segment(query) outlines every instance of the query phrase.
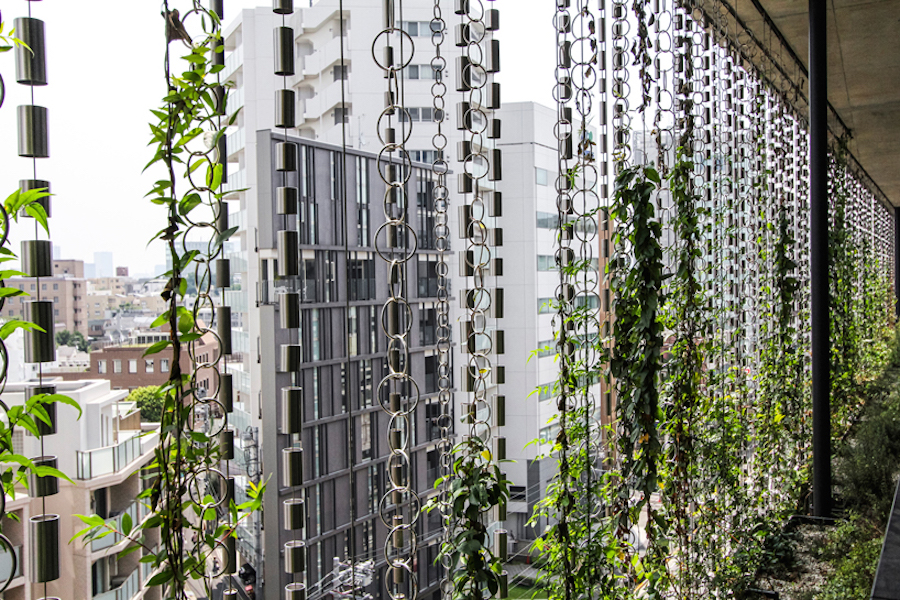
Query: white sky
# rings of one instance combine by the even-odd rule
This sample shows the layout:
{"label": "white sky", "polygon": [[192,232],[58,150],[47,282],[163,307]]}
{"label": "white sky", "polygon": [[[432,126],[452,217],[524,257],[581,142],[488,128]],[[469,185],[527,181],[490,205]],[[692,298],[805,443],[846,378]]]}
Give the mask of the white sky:
{"label": "white sky", "polygon": [[[129,266],[133,274],[148,273],[165,260],[162,247],[147,246],[147,242],[164,224],[164,210],[143,197],[159,174],[140,174],[152,154],[147,146],[149,109],[156,106],[163,93],[163,25],[159,0],[94,0],[86,11],[84,3],[62,0],[31,2],[24,0],[0,0],[3,19],[11,26],[14,17],[26,15],[29,3],[35,17],[46,21],[49,85],[35,88],[35,104],[49,107],[51,158],[38,161],[38,179],[49,179],[54,193],[50,235],[64,257],[93,261],[93,252],[113,251],[115,266]],[[501,10],[501,65],[502,101],[509,102],[533,100],[550,105],[554,61],[552,23],[554,0],[498,0],[484,4]],[[0,69],[8,92],[0,113],[0,193],[4,198],[18,187],[18,179],[31,178],[31,160],[16,156],[16,105],[29,103],[29,88],[15,83],[14,52],[0,54]],[[239,9],[271,5],[264,0],[225,0],[226,22],[231,22]],[[451,0],[441,0],[449,23],[455,22]],[[14,233],[14,248],[18,253],[18,241],[32,236]],[[187,4],[184,0],[170,0],[171,7]],[[294,0],[300,7],[305,0]]]}

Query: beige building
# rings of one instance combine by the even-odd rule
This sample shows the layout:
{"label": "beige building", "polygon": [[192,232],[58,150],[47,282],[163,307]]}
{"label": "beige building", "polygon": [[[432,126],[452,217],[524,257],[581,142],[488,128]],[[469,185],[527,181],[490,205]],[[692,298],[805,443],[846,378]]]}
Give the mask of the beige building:
{"label": "beige building", "polygon": [[107,291],[95,291],[88,294],[86,306],[88,313],[88,318],[93,320],[106,318],[106,311],[115,312],[126,309],[138,311],[147,311],[159,315],[167,309],[166,302],[161,296],[157,295],[118,294]]}
{"label": "beige building", "polygon": [[9,278],[6,285],[21,290],[25,295],[8,298],[1,317],[10,318],[24,318],[24,302],[37,299],[52,300],[54,307],[55,330],[80,331],[86,338],[88,334],[88,322],[86,288],[86,280],[67,275],[63,276],[56,275],[38,280],[33,278]]}
{"label": "beige building", "polygon": [[102,277],[98,278],[93,278],[89,279],[90,288],[92,292],[107,291],[117,294],[128,294],[133,292],[134,284],[134,280],[128,277]]}
{"label": "beige building", "polygon": [[63,260],[53,260],[53,271],[54,275],[64,276],[69,275],[78,278],[84,278],[84,261],[71,259],[67,259]]}

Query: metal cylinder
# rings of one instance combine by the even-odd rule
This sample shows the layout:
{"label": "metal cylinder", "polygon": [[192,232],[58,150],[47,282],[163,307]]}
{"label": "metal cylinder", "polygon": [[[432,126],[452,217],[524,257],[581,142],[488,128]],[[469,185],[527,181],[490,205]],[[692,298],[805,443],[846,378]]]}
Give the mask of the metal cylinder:
{"label": "metal cylinder", "polygon": [[499,9],[489,9],[485,11],[484,19],[482,19],[486,29],[489,31],[495,31],[499,30],[500,25],[499,14]]}
{"label": "metal cylinder", "polygon": [[222,593],[223,599],[228,600],[235,600],[239,599],[239,591],[235,588],[225,589]]}
{"label": "metal cylinder", "polygon": [[[29,473],[29,497],[34,498],[44,497],[57,494],[59,491],[59,481],[57,477],[53,476],[39,476],[33,473]],[[58,468],[58,460],[56,456],[40,456],[32,459],[32,461],[36,467],[45,467]]]}
{"label": "metal cylinder", "polygon": [[225,487],[224,506],[227,508],[231,506],[232,502],[236,502],[236,481],[234,477],[227,477],[225,480]]}
{"label": "metal cylinder", "polygon": [[275,94],[275,128],[292,128],[296,126],[296,95],[294,91],[289,89],[278,89]]}
{"label": "metal cylinder", "polygon": [[399,566],[395,566],[391,568],[392,574],[392,580],[395,585],[403,585],[406,581],[406,570]]}
{"label": "metal cylinder", "polygon": [[16,80],[19,84],[34,86],[42,86],[47,85],[45,32],[43,20],[27,17],[19,17],[14,20],[14,26],[16,35],[26,46],[15,44],[16,72]]}
{"label": "metal cylinder", "polygon": [[[226,91],[224,86],[218,85],[213,88],[214,95],[216,100],[216,113],[220,115],[225,115],[227,111],[227,104]],[[216,52],[215,56],[219,56],[220,54]]]}
{"label": "metal cylinder", "polygon": [[300,309],[300,296],[299,292],[286,292],[279,295],[279,309],[280,325],[282,329],[296,329],[301,326]]}
{"label": "metal cylinder", "polygon": [[31,583],[44,583],[58,580],[60,573],[59,540],[59,515],[51,514],[42,514],[30,518],[30,577]]}
{"label": "metal cylinder", "polygon": [[[33,190],[43,190],[48,193],[51,193],[50,186],[50,182],[46,180],[29,179],[19,180],[19,188],[21,193]],[[50,196],[46,196],[35,201],[34,204],[39,204],[43,207],[47,217],[51,217],[51,201]],[[24,209],[20,212],[20,216],[25,217],[29,216]]]}
{"label": "metal cylinder", "polygon": [[386,306],[387,335],[390,337],[396,337],[400,335],[400,304],[396,301],[389,301]]}
{"label": "metal cylinder", "polygon": [[273,12],[277,14],[293,14],[293,0],[273,0]]}
{"label": "metal cylinder", "polygon": [[494,555],[501,561],[506,561],[508,553],[508,532],[504,529],[498,529],[494,531]]}
{"label": "metal cylinder", "polygon": [[281,76],[291,76],[295,74],[294,55],[294,33],[292,28],[279,26],[273,29],[274,41],[274,50],[275,74]]}
{"label": "metal cylinder", "polygon": [[231,307],[227,306],[216,306],[217,335],[219,339],[220,349],[220,355],[232,355],[232,330]]}
{"label": "metal cylinder", "polygon": [[300,434],[302,431],[303,421],[302,417],[303,399],[303,387],[286,387],[282,389],[281,413],[282,421],[282,434]]}
{"label": "metal cylinder", "polygon": [[300,540],[290,540],[284,544],[284,555],[285,572],[291,574],[301,573],[305,571],[306,563],[306,545],[304,541]]}
{"label": "metal cylinder", "polygon": [[295,215],[298,211],[298,188],[290,186],[276,187],[276,212],[280,215]]}
{"label": "metal cylinder", "polygon": [[57,403],[53,402],[53,403],[42,404],[45,411],[50,422],[49,424],[38,418],[35,419],[38,432],[42,437],[45,436],[57,434]]}
{"label": "metal cylinder", "polygon": [[306,510],[305,501],[301,498],[290,498],[283,501],[284,530],[301,530],[305,528],[306,524]]}
{"label": "metal cylinder", "polygon": [[501,522],[507,520],[508,516],[508,505],[506,500],[501,499],[497,506],[497,520]]}
{"label": "metal cylinder", "polygon": [[506,570],[502,570],[499,576],[499,582],[498,599],[504,599],[508,597],[508,573]]}
{"label": "metal cylinder", "polygon": [[[217,142],[217,164],[221,166],[221,184],[224,184],[228,182],[227,141],[227,136],[222,135]],[[222,191],[221,185],[216,191]]]}
{"label": "metal cylinder", "polygon": [[506,460],[506,438],[501,436],[496,436],[493,440],[493,452],[495,460]]}
{"label": "metal cylinder", "polygon": [[288,584],[285,588],[285,600],[307,600],[307,592],[305,584],[298,582]]}
{"label": "metal cylinder", "polygon": [[226,201],[220,201],[218,205],[218,210],[216,222],[216,229],[220,232],[226,232],[229,228],[229,222],[228,207]]}
{"label": "metal cylinder", "polygon": [[219,444],[220,458],[223,460],[233,460],[235,455],[234,450],[234,431],[231,429],[223,429],[219,435]]}
{"label": "metal cylinder", "polygon": [[281,172],[292,172],[297,171],[297,144],[292,142],[278,142],[275,149],[276,155],[275,159],[276,171]]}
{"label": "metal cylinder", "polygon": [[282,469],[283,485],[286,487],[294,487],[302,485],[303,481],[303,456],[302,449],[298,447],[290,447],[282,449]]}
{"label": "metal cylinder", "polygon": [[[55,434],[57,431],[56,402],[52,402],[47,404],[41,403],[50,419],[49,425],[40,419],[35,419],[38,432],[42,436]],[[37,396],[44,394],[56,394],[56,385],[30,385],[25,388],[25,402]]]}
{"label": "metal cylinder", "polygon": [[230,259],[224,258],[220,258],[215,260],[215,266],[216,288],[221,289],[230,288],[232,283],[231,278]]}
{"label": "metal cylinder", "polygon": [[302,346],[298,344],[282,344],[280,348],[281,359],[280,366],[280,372],[299,372],[302,359]]}
{"label": "metal cylinder", "polygon": [[391,428],[389,431],[389,447],[392,449],[398,450],[402,448],[403,444],[403,431],[399,428]]}
{"label": "metal cylinder", "polygon": [[276,241],[278,262],[277,267],[277,276],[281,278],[288,277],[295,277],[299,275],[299,235],[297,230],[281,230],[277,232],[277,237]]}
{"label": "metal cylinder", "polygon": [[24,304],[24,320],[34,323],[43,331],[36,328],[25,332],[24,339],[25,361],[29,363],[43,363],[55,361],[54,321],[53,314],[53,303],[49,301],[31,301]]}
{"label": "metal cylinder", "polygon": [[211,10],[218,16],[220,20],[224,17],[224,0],[212,0],[211,5]]}
{"label": "metal cylinder", "polygon": [[49,158],[48,110],[44,107],[32,105],[21,105],[17,107],[18,125],[18,153],[19,157],[42,158]]}
{"label": "metal cylinder", "polygon": [[31,277],[49,277],[53,275],[52,264],[52,243],[48,240],[23,240],[21,243],[21,268],[25,275]]}
{"label": "metal cylinder", "polygon": [[219,381],[218,400],[222,405],[225,412],[229,413],[233,412],[234,407],[233,398],[233,376],[229,373],[219,373]]}
{"label": "metal cylinder", "polygon": [[237,572],[237,563],[236,538],[232,535],[228,535],[224,541],[224,565],[222,574],[231,575]]}

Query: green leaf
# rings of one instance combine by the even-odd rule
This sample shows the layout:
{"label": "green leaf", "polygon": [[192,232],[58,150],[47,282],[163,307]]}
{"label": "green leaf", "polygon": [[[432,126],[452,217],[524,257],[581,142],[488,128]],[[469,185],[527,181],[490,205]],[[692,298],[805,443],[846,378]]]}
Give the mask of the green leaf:
{"label": "green leaf", "polygon": [[153,344],[144,352],[142,356],[144,357],[152,355],[158,353],[162,351],[171,344],[171,340],[162,340]]}
{"label": "green leaf", "polygon": [[121,522],[121,530],[123,535],[127,537],[131,533],[132,527],[132,518],[129,513],[125,512],[122,517]]}

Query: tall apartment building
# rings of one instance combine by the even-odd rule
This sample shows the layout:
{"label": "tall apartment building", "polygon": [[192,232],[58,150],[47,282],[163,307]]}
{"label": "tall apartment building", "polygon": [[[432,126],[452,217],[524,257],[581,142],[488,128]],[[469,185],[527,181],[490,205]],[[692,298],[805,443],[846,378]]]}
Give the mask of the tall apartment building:
{"label": "tall apartment building", "polygon": [[[241,313],[240,325],[233,333],[234,352],[227,368],[234,375],[235,419],[241,432],[237,461],[243,481],[271,475],[265,501],[264,522],[241,526],[238,548],[244,560],[254,566],[268,594],[277,594],[287,580],[279,560],[286,537],[281,525],[281,501],[291,493],[281,485],[278,462],[282,449],[293,441],[280,432],[280,390],[287,385],[302,386],[305,397],[303,442],[307,483],[303,492],[309,512],[307,581],[311,598],[329,591],[334,558],[376,559],[378,568],[369,591],[378,598],[383,594],[383,549],[386,530],[375,512],[386,486],[387,422],[375,395],[384,373],[385,339],[379,323],[388,287],[385,263],[374,252],[373,237],[384,220],[381,208],[385,187],[377,170],[377,120],[384,106],[385,79],[372,59],[372,41],[382,28],[383,0],[346,0],[341,15],[337,0],[321,0],[309,8],[297,8],[284,23],[295,31],[296,74],[283,80],[273,74],[272,30],[283,22],[269,7],[246,10],[224,30],[226,54],[222,78],[233,83],[227,110],[243,109],[227,138],[229,226],[237,226],[240,251],[231,255],[234,285],[222,295],[234,313]],[[434,132],[431,7],[409,5],[401,23],[417,48],[405,73],[405,101],[413,130],[406,145],[415,164],[408,188],[409,222],[417,232],[420,257],[407,268],[408,295],[411,299],[411,372],[423,392],[412,429],[412,485],[426,499],[439,472],[435,336],[437,282],[436,278],[430,165]],[[299,217],[278,215],[274,188],[286,184],[275,168],[274,146],[284,135],[274,128],[275,91],[285,84],[297,92],[298,127],[288,131],[289,140],[298,143],[300,170],[287,175],[286,185],[300,189]],[[436,593],[436,515],[420,519],[418,564],[420,598]],[[453,167],[460,136],[454,106],[464,95],[456,90],[453,60],[448,60],[445,128],[448,144],[445,158]],[[277,232],[287,229],[299,231],[299,277],[278,278]],[[279,328],[279,294],[288,289],[302,293],[300,340]],[[302,369],[296,378],[280,371],[280,345],[290,342],[303,345]],[[465,289],[465,279],[457,277],[457,258],[449,256],[453,311],[457,311],[456,289]],[[448,7],[445,54],[455,56],[454,33],[457,18]],[[454,374],[469,361],[456,345],[453,358]],[[348,211],[341,211],[341,184],[346,176]],[[340,145],[346,132],[347,165],[341,166]],[[344,257],[342,232],[349,231],[349,257]],[[457,214],[453,208],[450,226],[456,246]],[[447,179],[455,197],[457,173]],[[357,547],[348,552],[351,530]],[[342,28],[345,64],[341,68]],[[349,323],[349,340],[343,329]]]}
{"label": "tall apartment building", "polygon": [[[57,404],[57,432],[44,438],[43,450],[39,439],[18,429],[13,438],[14,448],[29,457],[55,460],[58,468],[76,482],[54,481],[56,492],[44,497],[35,497],[36,483],[32,479],[30,491],[23,488],[13,497],[7,497],[3,531],[13,544],[18,560],[16,575],[3,596],[9,600],[30,600],[45,597],[44,585],[29,583],[25,575],[32,566],[32,556],[21,549],[35,547],[36,542],[30,539],[29,517],[43,513],[59,515],[59,540],[60,578],[48,584],[46,595],[75,600],[130,600],[140,595],[147,600],[159,599],[158,588],[145,588],[151,574],[147,564],[139,564],[140,551],[119,559],[118,554],[126,545],[114,535],[84,544],[79,540],[66,543],[84,525],[74,514],[94,514],[118,522],[127,513],[134,524],[149,516],[147,508],[135,499],[150,481],[142,478],[139,470],[152,460],[159,433],[152,425],[142,426],[140,412],[133,403],[123,402],[128,392],[111,390],[109,381],[92,380],[67,382],[45,378],[43,383],[56,385],[58,393],[72,397],[84,411],[79,420],[75,408]],[[3,400],[10,406],[24,403],[37,382],[7,384]],[[5,551],[0,554],[0,576],[5,580],[13,563]],[[150,547],[157,545],[156,533],[151,531],[148,540]]]}

